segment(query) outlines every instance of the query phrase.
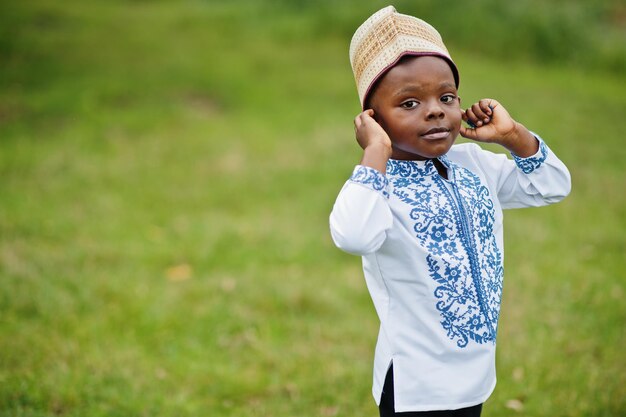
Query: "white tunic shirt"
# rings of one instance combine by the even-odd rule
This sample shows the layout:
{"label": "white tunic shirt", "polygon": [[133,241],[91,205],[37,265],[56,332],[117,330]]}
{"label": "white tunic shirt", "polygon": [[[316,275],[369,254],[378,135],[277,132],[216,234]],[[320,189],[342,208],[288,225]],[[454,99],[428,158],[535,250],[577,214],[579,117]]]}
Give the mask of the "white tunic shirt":
{"label": "white tunic shirt", "polygon": [[447,167],[447,180],[440,176],[432,161],[388,160],[386,176],[371,168],[359,165],[339,193],[330,217],[331,234],[336,245],[347,252],[362,256],[365,279],[381,324],[374,359],[373,395],[379,405],[386,372],[393,361],[395,412],[453,409],[468,407],[484,402],[495,388],[495,345],[503,279],[503,250],[502,209],[545,205],[559,201],[571,191],[569,171],[540,138],[538,153],[526,159],[513,156],[513,160],[484,150],[475,144],[454,145],[447,154],[438,159]]}

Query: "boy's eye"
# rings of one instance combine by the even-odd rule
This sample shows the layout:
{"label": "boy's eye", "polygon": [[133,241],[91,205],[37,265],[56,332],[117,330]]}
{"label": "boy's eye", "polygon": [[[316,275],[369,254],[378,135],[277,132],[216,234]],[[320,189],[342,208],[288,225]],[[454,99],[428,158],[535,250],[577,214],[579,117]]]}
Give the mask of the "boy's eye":
{"label": "boy's eye", "polygon": [[409,109],[416,107],[418,104],[419,103],[415,100],[408,100],[404,102],[401,105],[402,108]]}
{"label": "boy's eye", "polygon": [[456,100],[456,96],[451,94],[447,94],[447,95],[442,96],[440,100],[444,103],[450,103]]}

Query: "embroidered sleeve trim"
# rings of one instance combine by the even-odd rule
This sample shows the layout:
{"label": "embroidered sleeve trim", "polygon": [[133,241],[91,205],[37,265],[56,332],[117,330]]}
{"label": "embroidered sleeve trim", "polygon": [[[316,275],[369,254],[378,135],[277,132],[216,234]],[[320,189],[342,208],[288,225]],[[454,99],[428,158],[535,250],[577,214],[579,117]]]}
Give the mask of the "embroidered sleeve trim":
{"label": "embroidered sleeve trim", "polygon": [[544,141],[538,139],[539,141],[539,151],[534,155],[530,157],[524,158],[518,156],[512,153],[512,155],[516,164],[525,174],[529,174],[541,166],[545,161],[547,157],[548,152],[548,148]]}
{"label": "embroidered sleeve trim", "polygon": [[350,181],[363,185],[373,190],[381,193],[385,198],[389,198],[388,185],[388,180],[385,175],[374,169],[373,168],[360,165],[357,165],[354,170],[350,179]]}

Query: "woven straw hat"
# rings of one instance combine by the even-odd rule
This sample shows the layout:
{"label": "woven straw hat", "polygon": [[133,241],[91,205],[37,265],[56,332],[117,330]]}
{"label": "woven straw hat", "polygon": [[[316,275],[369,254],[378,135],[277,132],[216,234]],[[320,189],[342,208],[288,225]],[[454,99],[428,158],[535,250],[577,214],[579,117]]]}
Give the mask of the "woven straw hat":
{"label": "woven straw hat", "polygon": [[458,71],[447,50],[440,35],[434,27],[422,20],[411,16],[398,13],[393,6],[388,6],[371,15],[356,31],[352,38],[350,46],[350,60],[357,86],[358,93],[362,107],[373,85],[383,74],[397,63],[405,55],[419,56],[428,55],[441,57],[448,62],[452,70],[457,87],[459,83]]}

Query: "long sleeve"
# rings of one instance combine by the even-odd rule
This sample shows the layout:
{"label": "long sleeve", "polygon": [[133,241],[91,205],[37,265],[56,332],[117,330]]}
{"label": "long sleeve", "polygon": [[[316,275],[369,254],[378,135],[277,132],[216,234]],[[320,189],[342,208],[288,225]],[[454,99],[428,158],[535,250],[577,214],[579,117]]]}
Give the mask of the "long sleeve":
{"label": "long sleeve", "polygon": [[386,176],[372,168],[359,165],[355,167],[351,177],[344,185],[337,198],[330,216],[330,225],[331,235],[336,246],[345,251],[357,255],[364,255],[376,251],[385,241],[387,231],[391,228],[393,221],[392,215],[388,203],[389,194],[388,189],[389,185]]}
{"label": "long sleeve", "polygon": [[539,148],[536,154],[526,158],[522,158],[514,155],[512,160],[501,154],[492,154],[488,152],[481,151],[478,146],[472,147],[474,156],[479,160],[484,172],[490,174],[499,173],[496,177],[492,177],[499,200],[503,208],[514,208],[542,206],[558,202],[567,196],[571,189],[571,178],[568,170],[542,139],[536,136],[539,142]]}

